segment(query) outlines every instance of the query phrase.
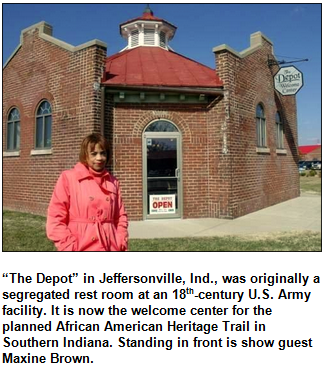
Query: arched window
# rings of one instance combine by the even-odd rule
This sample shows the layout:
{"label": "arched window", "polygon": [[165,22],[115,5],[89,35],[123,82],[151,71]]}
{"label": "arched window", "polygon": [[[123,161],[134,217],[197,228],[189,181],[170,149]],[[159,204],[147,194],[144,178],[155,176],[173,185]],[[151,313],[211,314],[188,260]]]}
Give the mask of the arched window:
{"label": "arched window", "polygon": [[12,151],[19,150],[20,146],[20,114],[18,109],[16,108],[12,108],[8,116],[7,129],[7,149],[8,151]]}
{"label": "arched window", "polygon": [[36,133],[35,148],[38,149],[51,148],[51,142],[52,120],[52,111],[50,103],[47,101],[42,101],[37,110],[36,119]]}
{"label": "arched window", "polygon": [[277,149],[282,149],[284,148],[283,135],[283,123],[280,115],[278,111],[276,114],[275,122],[276,120],[276,143]]}
{"label": "arched window", "polygon": [[178,132],[178,130],[176,126],[170,122],[168,121],[163,120],[159,120],[151,123],[145,130],[145,132]]}
{"label": "arched window", "polygon": [[262,104],[258,104],[256,110],[256,123],[257,143],[257,147],[266,147],[266,123],[264,111]]}

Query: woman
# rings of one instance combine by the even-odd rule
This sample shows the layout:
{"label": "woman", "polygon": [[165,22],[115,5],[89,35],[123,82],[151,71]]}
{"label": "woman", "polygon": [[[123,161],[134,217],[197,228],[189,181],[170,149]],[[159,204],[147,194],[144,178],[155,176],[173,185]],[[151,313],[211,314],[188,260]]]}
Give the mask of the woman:
{"label": "woman", "polygon": [[103,136],[98,134],[91,134],[84,139],[82,143],[79,157],[80,161],[74,168],[63,172],[59,178],[53,193],[48,210],[47,227],[47,237],[52,240],[59,251],[127,251],[127,228],[128,224],[127,217],[121,197],[119,183],[105,168],[109,160],[109,144]]}

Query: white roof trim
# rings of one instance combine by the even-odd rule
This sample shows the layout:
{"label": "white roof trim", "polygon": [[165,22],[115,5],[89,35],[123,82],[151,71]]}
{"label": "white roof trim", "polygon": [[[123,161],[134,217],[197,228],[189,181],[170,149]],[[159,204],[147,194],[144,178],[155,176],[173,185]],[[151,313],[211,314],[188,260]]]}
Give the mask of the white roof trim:
{"label": "white roof trim", "polygon": [[213,52],[215,53],[226,50],[230,52],[236,56],[240,58],[243,58],[251,54],[262,47],[263,43],[263,39],[272,45],[272,54],[273,52],[273,44],[271,40],[265,36],[262,32],[259,31],[250,35],[250,47],[240,52],[237,51],[232,48],[226,44],[223,44],[213,48]]}
{"label": "white roof trim", "polygon": [[60,47],[68,51],[72,52],[76,52],[89,47],[96,45],[107,48],[107,44],[99,40],[95,39],[75,47],[75,46],[71,45],[53,37],[52,34],[53,27],[46,22],[42,21],[27,28],[21,31],[20,43],[8,59],[4,65],[3,70],[14,56],[23,44],[23,38],[24,34],[33,30],[38,29],[39,31],[39,37]]}

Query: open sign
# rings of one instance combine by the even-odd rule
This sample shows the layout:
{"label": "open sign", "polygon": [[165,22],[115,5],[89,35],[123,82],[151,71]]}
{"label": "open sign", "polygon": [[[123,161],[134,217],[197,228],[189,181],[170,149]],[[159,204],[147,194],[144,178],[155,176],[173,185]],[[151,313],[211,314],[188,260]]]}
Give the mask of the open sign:
{"label": "open sign", "polygon": [[150,214],[164,214],[169,213],[167,214],[172,214],[176,212],[175,201],[175,194],[171,195],[150,195],[149,199],[150,203]]}

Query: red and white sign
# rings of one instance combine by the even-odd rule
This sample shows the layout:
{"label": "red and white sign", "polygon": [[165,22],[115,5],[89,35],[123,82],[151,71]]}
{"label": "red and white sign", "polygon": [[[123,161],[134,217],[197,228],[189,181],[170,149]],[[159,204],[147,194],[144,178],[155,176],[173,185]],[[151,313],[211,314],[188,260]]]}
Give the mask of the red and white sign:
{"label": "red and white sign", "polygon": [[175,194],[171,195],[150,195],[150,200],[149,198],[150,204],[150,214],[164,214],[169,213],[167,214],[172,214],[176,212],[175,201]]}

